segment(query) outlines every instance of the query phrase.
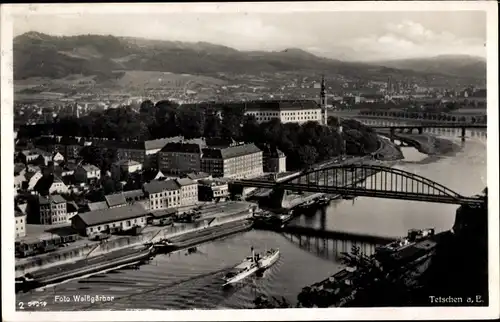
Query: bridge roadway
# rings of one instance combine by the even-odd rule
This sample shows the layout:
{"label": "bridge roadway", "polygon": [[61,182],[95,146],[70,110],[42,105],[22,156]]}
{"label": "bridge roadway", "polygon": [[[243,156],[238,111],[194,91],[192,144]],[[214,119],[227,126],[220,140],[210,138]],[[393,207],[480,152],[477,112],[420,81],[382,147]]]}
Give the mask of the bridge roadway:
{"label": "bridge roadway", "polygon": [[329,194],[336,194],[363,197],[371,197],[378,198],[395,199],[413,201],[429,202],[449,204],[465,204],[481,206],[484,202],[481,198],[471,197],[458,197],[443,195],[435,195],[411,192],[393,191],[382,191],[369,189],[358,187],[322,186],[320,185],[293,183],[283,183],[277,184],[267,181],[241,180],[233,181],[233,184],[245,187],[252,187],[272,189],[278,187],[281,189],[296,192],[313,192]]}
{"label": "bridge roadway", "polygon": [[465,124],[455,123],[451,124],[433,123],[420,123],[422,124],[406,125],[367,125],[370,127],[376,129],[404,129],[427,128],[444,128],[449,129],[453,128],[478,129],[487,129],[487,125],[483,124]]}

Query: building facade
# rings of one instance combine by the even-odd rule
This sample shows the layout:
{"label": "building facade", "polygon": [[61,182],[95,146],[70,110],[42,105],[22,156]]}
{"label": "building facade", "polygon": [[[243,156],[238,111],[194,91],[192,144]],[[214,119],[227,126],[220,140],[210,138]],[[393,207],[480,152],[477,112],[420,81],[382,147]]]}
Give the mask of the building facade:
{"label": "building facade", "polygon": [[253,144],[240,144],[238,145],[231,146],[224,148],[206,148],[202,150],[201,171],[211,174],[214,177],[241,178],[250,178],[259,176],[263,174],[263,164],[262,151]]}
{"label": "building facade", "polygon": [[135,227],[142,228],[146,226],[147,222],[146,220],[147,210],[138,204],[134,204],[119,208],[105,209],[87,212],[78,214],[71,218],[71,225],[80,235],[90,237],[101,234],[106,234],[133,229]]}
{"label": "building facade", "polygon": [[174,180],[166,180],[164,181],[152,181],[144,185],[144,191],[149,200],[149,210],[153,211],[162,209],[179,207],[181,204],[181,190],[179,184]]}
{"label": "building facade", "polygon": [[263,164],[264,172],[269,173],[277,173],[286,172],[286,158],[285,154],[274,146],[264,145],[259,147],[263,150]]}
{"label": "building facade", "polygon": [[68,221],[67,206],[67,202],[62,196],[58,195],[51,195],[47,197],[38,196],[40,221],[39,219],[40,224],[45,225],[49,225],[66,223]]}
{"label": "building facade", "polygon": [[183,178],[181,179],[176,179],[177,184],[180,186],[180,206],[188,206],[195,205],[198,201],[198,183],[195,181],[188,178]]}
{"label": "building facade", "polygon": [[200,201],[208,201],[208,202],[216,200],[217,201],[223,201],[230,196],[229,190],[228,183],[220,181],[214,180],[200,180],[198,183],[198,197]]}
{"label": "building facade", "polygon": [[76,169],[74,173],[75,179],[79,181],[80,182],[87,182],[85,183],[98,181],[101,177],[101,172],[99,168],[93,165],[88,164],[86,165],[79,165]]}
{"label": "building facade", "polygon": [[24,237],[26,234],[26,215],[22,213],[19,211],[15,211],[15,237],[17,238]]}
{"label": "building facade", "polygon": [[159,153],[159,166],[161,171],[165,173],[178,174],[183,174],[191,172],[199,172],[201,167],[201,149],[199,145],[194,143],[168,143]]}

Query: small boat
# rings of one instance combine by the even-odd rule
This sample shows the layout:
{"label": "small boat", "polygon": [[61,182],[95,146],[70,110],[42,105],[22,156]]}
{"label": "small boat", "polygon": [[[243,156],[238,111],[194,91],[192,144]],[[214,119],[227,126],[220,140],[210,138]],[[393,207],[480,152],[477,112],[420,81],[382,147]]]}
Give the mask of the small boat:
{"label": "small boat", "polygon": [[259,272],[262,272],[274,264],[279,258],[280,254],[279,249],[273,249],[269,250],[262,256],[259,254],[255,254],[252,246],[252,255],[246,258],[243,262],[236,266],[229,272],[223,278],[224,282],[223,287],[226,287],[239,282],[252,275]]}
{"label": "small boat", "polygon": [[253,246],[252,249],[252,255],[247,257],[246,257],[244,261],[237,265],[226,274],[223,278],[224,283],[223,286],[224,287],[230,286],[241,281],[257,272],[259,268],[257,260],[258,255],[254,254]]}
{"label": "small boat", "polygon": [[278,260],[280,256],[280,252],[279,249],[269,249],[265,254],[258,262],[259,266],[259,271],[261,271],[265,270],[270,267]]}

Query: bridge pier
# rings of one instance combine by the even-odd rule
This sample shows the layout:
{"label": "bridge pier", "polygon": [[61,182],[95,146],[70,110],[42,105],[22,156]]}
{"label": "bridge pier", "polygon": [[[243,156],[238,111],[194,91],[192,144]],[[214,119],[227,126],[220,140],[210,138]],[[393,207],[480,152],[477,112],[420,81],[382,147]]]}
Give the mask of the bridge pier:
{"label": "bridge pier", "polygon": [[419,127],[418,129],[418,133],[421,134],[423,134],[423,127]]}
{"label": "bridge pier", "polygon": [[464,142],[465,142],[466,134],[466,129],[465,127],[461,127],[461,141]]}

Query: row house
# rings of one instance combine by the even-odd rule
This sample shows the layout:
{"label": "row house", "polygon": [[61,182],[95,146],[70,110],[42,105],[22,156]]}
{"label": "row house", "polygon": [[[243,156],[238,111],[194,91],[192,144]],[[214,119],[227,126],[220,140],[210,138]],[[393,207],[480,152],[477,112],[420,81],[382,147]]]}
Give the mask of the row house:
{"label": "row house", "polygon": [[174,180],[166,180],[164,181],[152,181],[144,185],[144,191],[150,202],[150,207],[148,208],[152,211],[169,208],[179,207],[181,204],[180,194],[181,190],[179,184]]}
{"label": "row house", "polygon": [[251,178],[259,176],[263,174],[263,152],[253,143],[251,144],[240,144],[222,148],[202,148],[201,171],[211,174],[214,177],[241,178]]}
{"label": "row house", "polygon": [[56,175],[50,174],[51,175],[42,176],[36,183],[33,190],[37,192],[38,194],[43,195],[49,195],[58,193],[59,194],[65,194],[69,193],[69,189],[67,185],[63,182],[61,178]]}
{"label": "row house", "polygon": [[138,162],[133,160],[120,160],[112,164],[111,169],[111,176],[115,181],[121,180],[124,174],[128,174],[135,173],[142,171],[143,168],[141,163]]}
{"label": "row house", "polygon": [[200,145],[192,143],[168,143],[159,153],[159,169],[166,173],[181,174],[192,172],[199,172],[201,165],[201,150]]}
{"label": "row house", "polygon": [[15,210],[15,237],[18,238],[24,237],[26,234],[26,215],[21,212],[22,211]]}
{"label": "row house", "polygon": [[67,201],[63,197],[59,195],[51,195],[47,197],[38,196],[39,211],[39,223],[43,225],[49,225],[67,223],[68,221],[67,205]]}
{"label": "row house", "polygon": [[75,169],[74,174],[76,180],[80,182],[90,183],[93,182],[100,180],[101,176],[101,172],[99,168],[94,165],[88,164],[81,164]]}
{"label": "row house", "polygon": [[200,201],[223,201],[228,198],[230,194],[229,191],[229,187],[227,182],[220,181],[214,180],[198,180],[198,197]]}
{"label": "row house", "polygon": [[181,140],[180,136],[179,137],[169,138],[145,141],[126,141],[104,140],[94,141],[91,145],[107,149],[109,148],[116,149],[118,160],[131,160],[142,164],[144,169],[154,168],[158,168],[158,152],[169,142]]}
{"label": "row house", "polygon": [[181,202],[180,206],[190,206],[196,204],[198,201],[198,183],[195,181],[188,178],[182,178],[180,179],[175,179],[176,183],[180,186],[180,198]]}
{"label": "row house", "polygon": [[269,173],[277,173],[286,172],[286,158],[285,154],[274,146],[266,144],[258,147],[263,151],[263,168],[264,172]]}

